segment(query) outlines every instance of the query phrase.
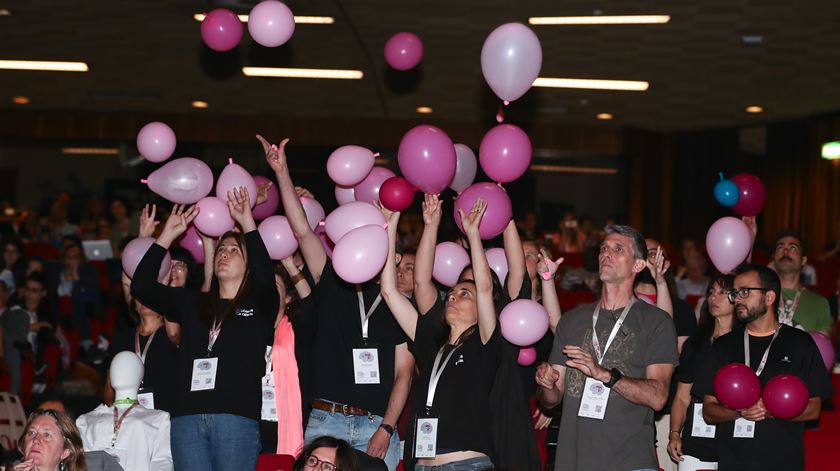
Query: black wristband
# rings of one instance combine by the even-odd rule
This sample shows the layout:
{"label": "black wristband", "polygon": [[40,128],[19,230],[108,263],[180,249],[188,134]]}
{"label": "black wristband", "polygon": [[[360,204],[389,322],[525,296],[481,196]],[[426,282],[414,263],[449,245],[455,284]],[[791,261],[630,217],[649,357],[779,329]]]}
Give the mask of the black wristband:
{"label": "black wristband", "polygon": [[386,431],[389,435],[393,436],[394,431],[394,427],[390,425],[382,423],[379,427],[380,428]]}
{"label": "black wristband", "polygon": [[613,368],[610,370],[611,378],[609,382],[604,384],[604,386],[608,388],[612,388],[622,377],[623,379],[623,375],[617,368]]}

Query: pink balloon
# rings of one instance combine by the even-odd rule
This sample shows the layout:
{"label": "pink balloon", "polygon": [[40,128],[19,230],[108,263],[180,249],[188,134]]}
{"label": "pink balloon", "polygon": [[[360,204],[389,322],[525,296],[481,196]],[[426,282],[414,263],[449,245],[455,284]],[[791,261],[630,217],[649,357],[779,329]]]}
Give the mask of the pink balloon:
{"label": "pink balloon", "polygon": [[307,218],[310,228],[314,230],[319,226],[320,222],[324,220],[325,214],[324,208],[322,206],[317,200],[307,197],[300,197],[300,200]]}
{"label": "pink balloon", "polygon": [[737,266],[745,260],[750,251],[752,240],[750,230],[741,220],[733,217],[723,217],[715,222],[708,230],[706,238],[706,249],[715,267],[722,273],[732,272]]}
{"label": "pink balloon", "polygon": [[504,249],[500,248],[492,248],[486,251],[486,258],[490,267],[496,274],[503,286],[508,272],[508,265]]}
{"label": "pink balloon", "polygon": [[193,223],[198,230],[204,234],[211,237],[218,237],[233,229],[235,225],[235,221],[231,218],[227,203],[216,197],[205,197],[198,201],[197,205],[199,212]]}
{"label": "pink balloon", "polygon": [[327,172],[331,179],[338,185],[345,187],[352,187],[357,185],[365,179],[374,167],[375,157],[374,153],[370,150],[364,147],[353,145],[345,145],[335,150],[328,159],[327,164]]}
{"label": "pink balloon", "polygon": [[511,302],[503,309],[499,317],[502,336],[512,344],[523,347],[533,345],[543,337],[548,330],[549,326],[548,314],[540,303],[527,299],[520,299]]}
{"label": "pink balloon", "polygon": [[465,214],[469,213],[473,205],[478,198],[482,198],[487,203],[487,207],[478,229],[483,240],[490,239],[502,233],[512,217],[512,204],[505,190],[496,184],[485,182],[480,182],[472,185],[459,195],[455,202],[454,218],[458,227],[463,233],[463,228],[458,210],[463,210]]}
{"label": "pink balloon", "polygon": [[174,160],[157,169],[148,176],[146,180],[140,180],[148,185],[149,189],[170,202],[181,204],[193,204],[209,194],[213,187],[213,175],[211,169],[202,161],[194,158],[187,157]]}
{"label": "pink balloon", "polygon": [[518,356],[518,364],[522,366],[530,366],[536,361],[537,357],[537,353],[534,347],[524,347],[520,349]]}
{"label": "pink balloon", "polygon": [[420,125],[409,130],[402,138],[398,152],[398,163],[403,176],[417,188],[425,193],[438,194],[448,187],[455,176],[456,162],[456,156],[454,144],[445,132],[437,127],[426,125]]}
{"label": "pink balloon", "polygon": [[751,174],[742,173],[734,176],[730,180],[738,186],[739,196],[737,203],[732,208],[735,213],[744,216],[754,216],[761,212],[764,205],[766,193],[764,185],[759,178]]}
{"label": "pink balloon", "polygon": [[332,257],[332,261],[336,274],[342,279],[350,283],[363,283],[369,281],[378,275],[384,266],[388,255],[388,239],[386,230],[380,225],[367,225],[355,229],[346,234],[336,245]]}
{"label": "pink balloon", "polygon": [[275,215],[267,218],[259,224],[258,231],[265,245],[269,255],[272,260],[281,260],[294,254],[298,247],[298,243],[290,226],[288,220],[283,216]]}
{"label": "pink balloon", "polygon": [[804,412],[807,406],[810,395],[808,389],[803,380],[796,376],[791,374],[781,374],[771,379],[764,387],[762,395],[763,403],[769,413],[775,418],[784,420],[788,420],[796,418]]}
{"label": "pink balloon", "polygon": [[375,202],[379,200],[379,195],[380,189],[385,180],[395,176],[394,172],[384,167],[374,167],[366,178],[355,187],[354,192],[356,200],[373,204]]}
{"label": "pink balloon", "polygon": [[484,77],[489,86],[500,99],[511,102],[519,98],[528,91],[539,74],[542,61],[542,51],[540,43],[537,37],[530,28],[520,23],[508,23],[496,28],[486,39],[481,50],[481,66]]}
{"label": "pink balloon", "polygon": [[[262,220],[275,214],[279,206],[279,192],[276,185],[273,184],[269,187],[266,201],[253,207],[252,213],[255,220]],[[253,176],[254,182],[257,188],[261,185],[272,182],[271,180],[263,176]],[[248,195],[255,201],[256,199],[256,194],[253,196]]]}
{"label": "pink balloon", "polygon": [[384,55],[387,63],[395,69],[402,71],[409,70],[417,66],[422,58],[424,50],[423,43],[417,35],[409,32],[400,32],[390,37],[386,43],[384,49]]}
{"label": "pink balloon", "polygon": [[190,253],[198,264],[203,264],[205,260],[204,247],[203,241],[194,225],[195,224],[190,224],[185,232],[181,237],[179,243],[180,246],[190,252]]}
{"label": "pink balloon", "polygon": [[730,363],[720,368],[716,374],[713,381],[713,389],[717,398],[722,404],[731,409],[738,410],[748,408],[756,404],[761,394],[761,387],[759,379],[753,370],[748,366],[742,363]]}
{"label": "pink balloon", "polygon": [[137,136],[136,141],[138,150],[143,158],[148,161],[157,163],[162,162],[171,157],[175,150],[176,146],[176,137],[174,131],[167,125],[161,122],[150,122],[142,127]]}
{"label": "pink balloon", "polygon": [[479,158],[482,169],[492,180],[502,183],[512,182],[522,176],[529,167],[532,156],[532,146],[527,134],[517,126],[509,124],[499,124],[492,129],[483,137],[479,150]]}
{"label": "pink balloon", "polygon": [[338,204],[341,205],[356,201],[354,188],[347,188],[336,185],[335,190],[335,197]]}
{"label": "pink balloon", "polygon": [[463,144],[457,143],[454,145],[456,152],[456,168],[455,175],[449,187],[457,193],[461,193],[474,182],[477,171],[477,161],[474,153],[469,147]]}
{"label": "pink balloon", "polygon": [[323,246],[325,251],[329,257],[332,257],[334,245],[328,238],[326,234],[325,229],[323,224],[319,224],[314,230],[315,234],[317,235]]}
{"label": "pink balloon", "polygon": [[229,10],[220,8],[207,13],[200,27],[201,36],[204,42],[209,48],[219,52],[226,52],[236,47],[239,43],[243,34],[243,26],[237,15]]}
{"label": "pink balloon", "polygon": [[256,5],[249,14],[248,23],[248,29],[250,34],[254,41],[263,46],[268,47],[276,47],[286,43],[291,37],[295,29],[295,25],[294,16],[292,12],[286,5],[279,1],[273,0],[265,0]]}
{"label": "pink balloon", "polygon": [[411,206],[414,198],[414,188],[408,181],[401,177],[395,176],[386,180],[381,186],[379,192],[379,197],[383,206],[388,209],[394,211],[402,211]]}
{"label": "pink balloon", "polygon": [[445,286],[451,287],[456,284],[461,273],[466,266],[470,264],[470,259],[465,249],[459,245],[453,242],[442,242],[437,245],[435,251],[435,257],[433,267],[433,278],[438,282]]}
{"label": "pink balloon", "polygon": [[[122,253],[121,258],[123,269],[129,278],[133,278],[137,267],[144,256],[151,246],[155,243],[155,239],[151,237],[140,237],[132,240],[126,245]],[[158,281],[163,282],[171,269],[171,258],[168,252],[167,252],[160,266]]]}
{"label": "pink balloon", "polygon": [[836,357],[836,352],[830,338],[821,332],[817,331],[812,331],[810,334],[818,349],[827,369],[830,373],[834,368]]}
{"label": "pink balloon", "polygon": [[239,165],[234,163],[231,158],[228,164],[220,174],[216,184],[216,197],[225,202],[228,200],[228,192],[232,193],[234,188],[246,187],[248,193],[251,208],[255,206],[257,195],[257,187],[254,178],[249,172]]}
{"label": "pink balloon", "polygon": [[326,232],[330,239],[337,244],[341,239],[345,235],[354,229],[368,225],[377,225],[381,227],[385,226],[385,219],[381,211],[371,204],[357,201],[340,206],[329,214],[326,218],[325,223]]}

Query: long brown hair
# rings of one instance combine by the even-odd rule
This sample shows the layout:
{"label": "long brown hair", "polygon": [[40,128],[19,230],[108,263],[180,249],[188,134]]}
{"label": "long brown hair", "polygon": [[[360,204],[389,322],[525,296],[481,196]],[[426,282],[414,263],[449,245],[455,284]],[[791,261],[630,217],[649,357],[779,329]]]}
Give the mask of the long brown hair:
{"label": "long brown hair", "polygon": [[[241,304],[243,300],[250,295],[251,291],[250,275],[247,265],[247,253],[243,234],[239,232],[228,231],[219,238],[220,243],[226,239],[231,238],[235,240],[237,245],[243,253],[246,266],[245,274],[236,294],[231,302],[220,311],[220,288],[218,279],[214,272],[209,291],[204,298],[204,309],[200,310],[200,319],[208,325],[212,325],[216,321],[223,321],[230,317]],[[214,270],[215,272],[215,253],[214,255]]]}
{"label": "long brown hair", "polygon": [[64,465],[64,471],[87,471],[87,467],[85,461],[83,444],[78,430],[74,423],[67,415],[59,411],[52,409],[38,409],[30,414],[23,432],[18,441],[19,450],[24,453],[26,437],[33,421],[40,416],[50,416],[55,420],[63,439],[65,448],[70,451],[70,455],[65,459],[61,461]]}

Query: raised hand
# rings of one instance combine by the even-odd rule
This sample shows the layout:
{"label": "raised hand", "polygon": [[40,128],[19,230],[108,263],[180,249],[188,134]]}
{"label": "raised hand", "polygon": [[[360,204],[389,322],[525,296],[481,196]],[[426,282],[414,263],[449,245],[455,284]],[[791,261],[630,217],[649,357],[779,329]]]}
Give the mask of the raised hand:
{"label": "raised hand", "polygon": [[275,173],[288,170],[287,160],[285,152],[285,147],[289,141],[288,137],[282,141],[279,146],[271,144],[259,134],[256,137],[262,145],[265,155],[266,161]]}
{"label": "raised hand", "polygon": [[229,210],[231,216],[238,225],[242,228],[243,232],[249,232],[255,225],[251,211],[250,202],[250,197],[245,187],[239,187],[227,192],[227,203]]}
{"label": "raised hand", "polygon": [[664,282],[664,275],[670,267],[670,262],[666,260],[663,252],[661,246],[658,246],[655,253],[653,260],[646,259],[646,264],[657,284]]}
{"label": "raised hand", "polygon": [[471,238],[474,237],[479,237],[479,226],[487,207],[486,203],[483,199],[478,198],[472,207],[469,214],[465,215],[463,211],[459,209],[459,213],[464,231],[467,236]]}
{"label": "raised hand", "polygon": [[155,230],[159,223],[159,222],[155,220],[156,214],[156,205],[152,204],[153,205],[146,204],[143,209],[140,216],[139,233],[139,237],[150,237],[154,235]]}
{"label": "raised hand", "polygon": [[425,225],[439,226],[441,221],[442,209],[442,202],[437,194],[425,194],[423,203],[422,204],[422,209],[423,221]]}
{"label": "raised hand", "polygon": [[377,200],[374,204],[382,213],[386,220],[387,227],[385,228],[387,229],[396,231],[400,216],[400,212],[391,210],[385,207],[381,202]]}
{"label": "raised hand", "polygon": [[198,214],[199,208],[194,205],[187,207],[185,205],[175,204],[168,218],[160,235],[157,240],[160,245],[166,248],[187,230],[188,225],[193,221]]}
{"label": "raised hand", "polygon": [[302,187],[297,186],[294,188],[298,197],[305,197],[313,199],[315,199],[314,195],[307,189]]}
{"label": "raised hand", "polygon": [[547,281],[554,278],[560,265],[561,265],[564,260],[562,256],[555,261],[551,260],[551,256],[544,248],[540,248],[539,260],[537,266],[537,272],[541,278]]}
{"label": "raised hand", "polygon": [[756,240],[758,228],[755,216],[743,216],[742,221],[748,228],[751,234],[751,238],[754,242]]}
{"label": "raised hand", "polygon": [[265,182],[258,185],[257,192],[257,196],[255,206],[263,203],[268,200],[268,195],[269,189],[273,186],[273,182],[269,181],[270,182]]}

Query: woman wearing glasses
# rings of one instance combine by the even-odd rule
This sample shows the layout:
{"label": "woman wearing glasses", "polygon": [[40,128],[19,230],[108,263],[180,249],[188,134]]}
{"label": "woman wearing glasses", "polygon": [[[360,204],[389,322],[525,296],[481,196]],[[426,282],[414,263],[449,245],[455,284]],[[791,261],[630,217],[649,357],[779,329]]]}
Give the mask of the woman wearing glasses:
{"label": "woman wearing glasses", "polygon": [[303,449],[295,461],[293,466],[292,471],[355,471],[359,469],[357,458],[353,449],[346,441],[329,436],[322,436],[314,440]]}
{"label": "woman wearing glasses", "polygon": [[78,430],[71,420],[63,413],[50,409],[38,409],[30,415],[23,433],[18,442],[20,449],[24,456],[23,461],[14,467],[14,471],[86,471],[83,444]]}

